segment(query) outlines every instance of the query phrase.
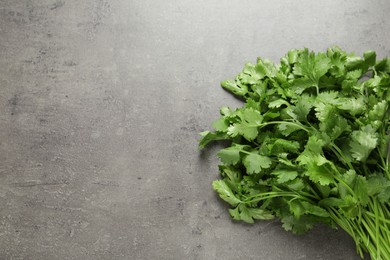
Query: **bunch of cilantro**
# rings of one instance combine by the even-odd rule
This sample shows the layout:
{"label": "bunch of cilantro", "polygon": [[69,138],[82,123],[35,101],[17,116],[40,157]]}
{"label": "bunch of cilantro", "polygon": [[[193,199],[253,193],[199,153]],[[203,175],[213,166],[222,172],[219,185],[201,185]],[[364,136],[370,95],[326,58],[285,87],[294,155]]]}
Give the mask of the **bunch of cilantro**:
{"label": "bunch of cilantro", "polygon": [[389,169],[390,87],[390,57],[376,62],[376,52],[366,51],[361,57],[348,53],[334,46],[325,52],[314,53],[306,49],[289,51],[277,65],[265,59],[258,58],[256,64],[247,63],[234,80],[226,80],[221,83],[223,88],[242,98],[245,102],[242,108],[232,109],[223,106],[220,111],[221,117],[212,124],[214,131],[201,132],[200,148],[204,148],[208,143],[218,140],[230,140],[230,145],[217,153],[222,163],[219,168],[222,179],[213,182],[213,187],[222,199],[231,205],[229,212],[233,219],[253,223],[255,219],[267,220],[276,217],[280,219],[285,229],[298,234],[309,231],[317,222],[344,229],[355,241],[358,253],[362,258],[367,251],[373,259],[390,259],[390,173]]}

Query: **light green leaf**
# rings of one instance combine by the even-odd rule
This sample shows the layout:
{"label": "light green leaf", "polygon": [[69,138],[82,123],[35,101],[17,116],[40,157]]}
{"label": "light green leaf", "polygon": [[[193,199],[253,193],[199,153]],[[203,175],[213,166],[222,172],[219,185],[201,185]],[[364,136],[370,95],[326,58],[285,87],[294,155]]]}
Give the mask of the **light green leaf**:
{"label": "light green leaf", "polygon": [[235,220],[241,220],[240,215],[238,208],[237,206],[236,208],[232,209],[228,209],[229,212],[231,217]]}
{"label": "light green leaf", "polygon": [[289,181],[285,183],[283,184],[288,186],[287,187],[291,190],[299,191],[302,190],[306,187],[306,185],[301,178],[297,178],[291,181]]}
{"label": "light green leaf", "polygon": [[263,118],[259,111],[257,111],[251,108],[248,108],[243,110],[240,116],[242,121],[244,121],[249,124],[254,125],[258,125],[262,123]]}
{"label": "light green leaf", "polygon": [[292,133],[296,131],[301,130],[301,128],[299,126],[291,124],[286,123],[282,123],[278,125],[277,128],[280,132],[282,134],[285,136],[289,136]]}
{"label": "light green leaf", "polygon": [[307,170],[304,174],[309,177],[309,179],[316,183],[318,183],[325,186],[334,183],[334,180],[333,175],[326,166],[322,165],[318,165],[314,163],[308,165]]}
{"label": "light green leaf", "polygon": [[254,223],[254,221],[252,217],[251,213],[247,207],[243,204],[242,203],[239,207],[240,215],[240,219],[245,222],[250,224]]}
{"label": "light green leaf", "polygon": [[343,182],[339,182],[338,185],[338,190],[341,198],[344,199],[346,196],[350,195],[350,192],[349,188],[352,189],[354,187],[357,175],[355,171],[353,170],[347,170],[342,176]]}
{"label": "light green leaf", "polygon": [[220,132],[213,132],[205,131],[201,133],[200,132],[201,138],[199,141],[199,148],[201,149],[205,147],[208,144],[213,141],[229,139],[226,133]]}
{"label": "light green leaf", "polygon": [[305,210],[305,214],[306,213],[321,217],[329,217],[329,212],[324,209],[316,205],[314,205],[306,201],[302,201],[301,203]]}
{"label": "light green leaf", "polygon": [[277,169],[279,170],[275,170],[271,173],[276,176],[277,176],[277,183],[281,184],[287,182],[291,180],[293,180],[298,176],[298,172],[294,170],[288,169]]}
{"label": "light green leaf", "polygon": [[369,201],[368,190],[367,182],[365,177],[358,175],[360,176],[357,176],[355,184],[353,188],[355,194],[357,198],[363,206],[367,205]]}
{"label": "light green leaf", "polygon": [[222,117],[212,123],[212,126],[215,130],[223,132],[226,132],[228,128],[228,123],[226,121],[225,117]]}
{"label": "light green leaf", "polygon": [[297,199],[293,200],[290,200],[288,203],[290,210],[293,214],[295,218],[299,219],[302,215],[306,213],[306,211],[304,207],[301,202]]}
{"label": "light green leaf", "polygon": [[229,80],[224,80],[226,81],[222,81],[221,84],[222,87],[236,95],[240,96],[244,96],[248,92],[248,88],[244,85],[237,84],[235,81]]}
{"label": "light green leaf", "polygon": [[260,220],[270,220],[274,218],[274,215],[269,211],[258,208],[248,208],[249,211],[252,218]]}
{"label": "light green leaf", "polygon": [[221,107],[220,112],[221,115],[223,116],[230,117],[234,115],[234,112],[228,107]]}
{"label": "light green leaf", "polygon": [[295,65],[293,71],[295,75],[302,76],[310,80],[313,86],[318,85],[319,79],[329,70],[331,66],[330,59],[323,53],[319,53],[315,56],[314,52],[310,52],[306,48],[299,56]]}
{"label": "light green leaf", "polygon": [[278,108],[282,106],[283,105],[289,106],[290,104],[286,101],[283,99],[279,99],[269,102],[268,107],[271,108]]}
{"label": "light green leaf", "polygon": [[240,152],[242,148],[241,146],[233,146],[220,150],[217,154],[219,158],[220,158],[222,162],[228,164],[228,165],[232,165],[237,164],[240,160]]}
{"label": "light green leaf", "polygon": [[255,69],[258,75],[262,78],[267,77],[272,78],[275,74],[275,69],[276,71],[274,64],[270,61],[266,59],[264,59],[258,58],[258,61],[256,65],[255,64]]}
{"label": "light green leaf", "polygon": [[339,109],[347,111],[353,116],[355,116],[364,112],[366,108],[362,98],[356,98],[350,97],[352,98],[340,98],[337,106]]}
{"label": "light green leaf", "polygon": [[271,166],[272,162],[272,161],[269,157],[261,155],[255,153],[251,153],[243,158],[243,163],[247,170],[248,174],[259,173],[263,170],[262,169],[268,168]]}
{"label": "light green leaf", "polygon": [[239,184],[242,179],[242,175],[240,169],[239,171],[236,167],[225,165],[219,165],[219,169],[222,176],[225,177],[233,183],[238,184]]}
{"label": "light green leaf", "polygon": [[243,137],[249,141],[250,141],[256,138],[258,133],[258,128],[262,122],[263,118],[259,111],[257,111],[251,108],[247,108],[240,110],[237,114],[240,118],[241,121],[232,125],[228,127],[227,131],[230,136],[234,137],[238,135],[242,135]]}
{"label": "light green leaf", "polygon": [[390,181],[385,177],[379,174],[375,174],[377,175],[373,175],[367,178],[367,192],[368,196],[374,196],[378,194],[387,188],[390,187]]}
{"label": "light green leaf", "polygon": [[362,126],[361,130],[353,131],[351,134],[351,140],[349,144],[350,146],[352,155],[356,160],[364,162],[373,149],[377,146],[377,143],[378,139],[376,134],[375,129],[373,129],[371,125],[368,125],[363,127]]}
{"label": "light green leaf", "polygon": [[298,58],[298,51],[294,49],[290,49],[292,50],[289,50],[287,54],[288,60],[289,63],[292,64],[296,63]]}
{"label": "light green leaf", "polygon": [[288,114],[294,119],[301,121],[307,121],[307,117],[310,112],[311,108],[313,107],[313,103],[312,103],[314,99],[309,96],[305,95],[302,95],[295,104],[295,106],[290,106],[287,110],[287,114]]}
{"label": "light green leaf", "polygon": [[236,123],[228,127],[227,133],[232,137],[236,137],[237,135],[241,135],[246,139],[249,141],[253,140],[257,137],[258,133],[257,127],[249,125],[248,124],[244,122],[245,123]]}
{"label": "light green leaf", "polygon": [[347,132],[351,130],[347,120],[339,114],[335,112],[335,113],[329,113],[327,119],[321,122],[320,121],[319,127],[323,134],[327,135],[330,139],[330,141],[333,141],[337,139],[343,132]]}
{"label": "light green leaf", "polygon": [[386,188],[379,193],[378,197],[381,202],[389,203],[390,199],[390,187],[388,187]]}
{"label": "light green leaf", "polygon": [[291,231],[295,234],[302,234],[306,232],[311,229],[314,225],[315,224],[304,216],[298,219],[293,216],[294,215],[290,215],[282,218],[281,220],[283,224],[282,227],[287,231]]}
{"label": "light green leaf", "polygon": [[373,106],[371,110],[368,112],[368,116],[371,121],[373,121],[377,120],[382,121],[385,113],[387,109],[388,105],[388,103],[386,100],[382,100],[382,101]]}
{"label": "light green leaf", "polygon": [[232,191],[228,186],[223,180],[217,180],[212,183],[213,189],[217,191],[220,197],[232,206],[235,206],[242,202],[241,200],[236,197]]}

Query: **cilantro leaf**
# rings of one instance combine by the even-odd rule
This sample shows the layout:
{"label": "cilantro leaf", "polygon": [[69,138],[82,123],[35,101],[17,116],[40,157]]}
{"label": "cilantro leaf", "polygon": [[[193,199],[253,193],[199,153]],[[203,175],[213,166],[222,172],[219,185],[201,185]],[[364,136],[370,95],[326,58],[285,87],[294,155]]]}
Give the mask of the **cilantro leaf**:
{"label": "cilantro leaf", "polygon": [[282,123],[277,126],[278,131],[280,131],[284,136],[288,136],[292,134],[292,133],[296,131],[301,130],[301,129],[302,128],[297,125],[286,123]]}
{"label": "cilantro leaf", "polygon": [[269,146],[269,150],[272,152],[270,153],[276,155],[281,153],[286,152],[298,153],[298,149],[300,148],[300,145],[298,141],[292,141],[280,138],[278,138],[270,145]]}
{"label": "cilantro leaf", "polygon": [[305,173],[305,175],[309,177],[314,183],[318,183],[321,185],[328,185],[332,183],[334,183],[334,178],[332,170],[331,171],[328,167],[331,163],[323,157],[319,155],[315,156],[314,155],[310,162],[307,163],[307,169]]}
{"label": "cilantro leaf", "polygon": [[237,145],[230,147],[220,150],[217,154],[218,156],[221,160],[223,162],[226,164],[231,165],[237,164],[240,160],[241,159],[240,154],[241,151],[243,146]]}
{"label": "cilantro leaf", "polygon": [[[304,86],[305,89],[311,86],[318,86],[320,78],[326,74],[331,67],[330,59],[324,53],[320,53],[317,55],[314,54],[314,52],[310,52],[306,48],[299,56],[297,62],[294,66],[293,71],[294,75],[301,76],[303,77],[298,80],[300,81],[294,81],[297,83]],[[303,93],[300,90],[297,94]]]}
{"label": "cilantro leaf", "polygon": [[374,66],[375,71],[380,72],[390,73],[390,58],[384,58],[384,59],[378,62],[375,66],[375,68]]}
{"label": "cilantro leaf", "polygon": [[228,186],[223,180],[215,180],[212,185],[214,190],[216,190],[221,198],[231,205],[231,206],[235,206],[242,202],[239,198],[236,197],[232,191]]}
{"label": "cilantro leaf", "polygon": [[208,145],[210,142],[215,141],[228,139],[228,137],[226,133],[220,132],[213,132],[205,131],[201,133],[200,132],[201,138],[199,142],[199,148],[201,148],[201,149]]}
{"label": "cilantro leaf", "polygon": [[353,116],[355,116],[364,112],[366,108],[365,104],[362,97],[358,98],[350,97],[352,98],[339,98],[339,103],[338,101],[337,108],[348,112]]}
{"label": "cilantro leaf", "polygon": [[221,82],[221,86],[227,90],[232,92],[233,93],[238,96],[243,96],[248,93],[248,89],[246,86],[231,80],[226,80]]}
{"label": "cilantro leaf", "polygon": [[294,170],[288,169],[277,169],[272,172],[272,174],[277,176],[277,183],[281,184],[293,180],[298,176],[298,172]]}
{"label": "cilantro leaf", "polygon": [[274,218],[273,214],[269,211],[258,208],[254,208],[248,207],[244,204],[240,204],[239,206],[234,209],[229,209],[230,214],[234,220],[241,220],[247,223],[254,223],[255,218],[256,219],[263,220],[270,220]]}
{"label": "cilantro leaf", "polygon": [[227,123],[225,118],[223,117],[220,118],[212,123],[212,126],[215,130],[223,132],[226,132],[228,128],[228,123]]}
{"label": "cilantro leaf", "polygon": [[298,219],[291,215],[281,218],[282,223],[283,223],[282,227],[287,231],[291,231],[295,234],[302,234],[313,228],[314,224],[314,222],[309,220],[311,219],[309,218],[304,216],[299,219]]}
{"label": "cilantro leaf", "polygon": [[268,107],[271,108],[278,108],[282,106],[283,105],[289,106],[290,105],[286,100],[282,99],[279,99],[269,102]]}
{"label": "cilantro leaf", "polygon": [[228,127],[227,132],[230,136],[234,137],[238,135],[242,136],[246,139],[250,141],[256,138],[258,134],[258,128],[262,122],[263,118],[259,111],[257,111],[251,108],[247,108],[238,111],[236,115],[240,118],[240,122],[235,123]]}
{"label": "cilantro leaf", "polygon": [[287,111],[287,115],[288,113],[293,119],[301,121],[307,121],[307,117],[313,105],[312,103],[314,99],[311,97],[306,95],[302,95],[295,104],[295,106],[290,106]]}
{"label": "cilantro leaf", "polygon": [[246,155],[243,160],[243,165],[246,167],[247,171],[248,174],[259,173],[263,170],[261,169],[265,169],[270,167],[272,163],[272,161],[269,157],[261,155],[255,153],[251,153],[247,155]]}
{"label": "cilantro leaf", "polygon": [[370,153],[377,145],[378,140],[377,138],[375,129],[370,125],[368,125],[363,127],[362,126],[361,130],[357,130],[352,132],[351,135],[351,140],[349,144],[351,148],[351,151],[352,155],[356,160],[365,162],[367,158]]}

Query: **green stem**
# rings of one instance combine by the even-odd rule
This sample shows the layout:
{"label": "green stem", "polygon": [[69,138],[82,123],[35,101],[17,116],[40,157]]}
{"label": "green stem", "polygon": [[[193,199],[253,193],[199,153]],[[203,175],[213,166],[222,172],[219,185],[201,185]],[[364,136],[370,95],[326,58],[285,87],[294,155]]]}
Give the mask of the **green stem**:
{"label": "green stem", "polygon": [[354,170],[354,168],[351,163],[350,161],[344,154],[337,145],[336,145],[332,142],[330,145],[330,146],[332,150],[334,149],[335,151],[333,152],[337,155],[335,156],[340,156],[346,163],[351,170]]}
{"label": "green stem", "polygon": [[281,194],[280,195],[278,194],[274,194],[276,195],[271,195],[260,197],[256,197],[252,199],[243,201],[244,204],[254,203],[256,202],[260,202],[260,201],[272,198],[281,197],[294,197],[298,195],[284,194],[285,195]]}
{"label": "green stem", "polygon": [[[378,218],[382,221],[388,224],[390,224],[390,220],[387,219],[383,217],[379,216]],[[376,217],[376,215],[368,211],[364,213],[372,217]]]}
{"label": "green stem", "polygon": [[292,125],[297,127],[309,133],[311,131],[302,125],[297,123],[285,121],[270,121],[268,122],[256,125],[248,125],[251,127],[264,127],[268,125],[277,124],[283,124]]}
{"label": "green stem", "polygon": [[[376,257],[373,259],[379,260],[383,259],[385,260],[390,259],[390,254],[387,249],[388,245],[385,244],[389,243],[385,241],[383,237],[376,233],[375,232],[376,227],[375,226],[373,227],[372,225],[375,225],[375,223],[371,223],[371,225],[370,225],[367,219],[363,218],[361,223],[362,223],[370,237],[373,242],[371,243],[373,246],[369,248],[367,248],[370,254],[371,255]],[[383,256],[383,258],[380,257]]]}
{"label": "green stem", "polygon": [[[266,195],[264,195],[265,193],[260,194],[248,197],[242,202],[246,204],[252,203],[259,202],[263,200],[280,197],[290,197],[296,199],[301,199],[307,201],[312,202],[310,199],[302,195],[291,192],[279,192],[273,193],[275,192],[269,192],[271,193],[266,193]],[[311,197],[315,197],[314,196],[307,194],[308,195]]]}
{"label": "green stem", "polygon": [[[315,200],[320,200],[321,198],[316,194],[314,190],[313,189],[314,195],[303,191],[298,191],[300,192],[293,190],[290,191],[290,192],[297,195],[298,196],[302,198],[306,197],[305,200],[309,200],[306,198],[311,198]],[[283,192],[283,190],[276,186],[272,186],[278,191],[276,192]],[[310,186],[309,186],[310,188],[312,187]],[[311,200],[310,202],[312,202]]]}
{"label": "green stem", "polygon": [[247,199],[264,198],[274,197],[278,197],[283,196],[290,197],[297,196],[297,194],[290,192],[274,192],[270,191],[272,192],[266,192],[258,194],[253,195],[246,198]]}
{"label": "green stem", "polygon": [[331,217],[343,230],[349,234],[354,241],[356,246],[356,249],[361,258],[365,257],[364,256],[363,251],[361,245],[361,243],[358,238],[359,238],[355,233],[355,231],[350,224],[347,219],[340,214],[336,208],[330,207],[328,211]]}
{"label": "green stem", "polygon": [[390,248],[389,244],[390,232],[390,221],[385,218],[390,212],[376,199],[372,199],[367,206],[367,211],[363,210],[362,215],[360,219],[355,218],[355,219],[344,215],[335,208],[329,206],[328,211],[332,219],[344,230],[352,237],[356,245],[357,251],[362,258],[364,257],[363,251],[367,251],[373,260],[385,260],[390,259]]}

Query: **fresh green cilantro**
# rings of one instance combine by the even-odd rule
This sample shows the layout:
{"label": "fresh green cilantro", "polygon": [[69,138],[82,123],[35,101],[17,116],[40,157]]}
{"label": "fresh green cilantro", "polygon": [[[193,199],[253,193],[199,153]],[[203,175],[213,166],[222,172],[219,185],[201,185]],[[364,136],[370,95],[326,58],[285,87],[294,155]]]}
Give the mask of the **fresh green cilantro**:
{"label": "fresh green cilantro", "polygon": [[367,51],[360,57],[334,46],[325,52],[316,53],[307,49],[289,51],[277,65],[266,59],[258,58],[255,64],[247,63],[234,80],[226,80],[221,83],[222,87],[244,100],[245,104],[237,109],[222,107],[220,111],[221,117],[212,123],[213,131],[202,131],[199,147],[204,149],[210,142],[222,140],[230,141],[230,145],[216,153],[221,161],[219,171],[222,179],[213,182],[213,187],[222,199],[231,205],[229,212],[232,219],[252,223],[256,220],[267,220],[276,217],[280,219],[284,228],[297,234],[304,233],[319,223],[344,229],[355,241],[358,253],[362,258],[367,251],[373,259],[390,259],[390,157],[389,153],[390,131],[390,57],[378,61],[374,51]]}

